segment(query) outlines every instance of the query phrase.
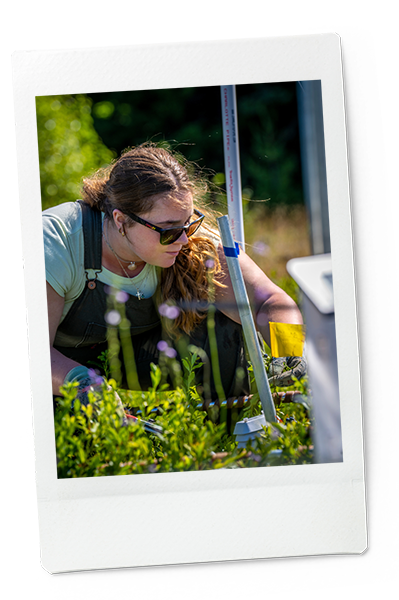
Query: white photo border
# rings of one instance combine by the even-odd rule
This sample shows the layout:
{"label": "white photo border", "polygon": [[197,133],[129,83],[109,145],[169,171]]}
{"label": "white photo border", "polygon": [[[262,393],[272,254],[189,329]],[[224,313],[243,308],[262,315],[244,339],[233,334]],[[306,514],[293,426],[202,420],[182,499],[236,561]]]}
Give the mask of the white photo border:
{"label": "white photo border", "polygon": [[[36,472],[42,566],[51,573],[112,568],[263,558],[363,553],[367,546],[360,379],[358,348],[349,180],[340,38],[332,34],[197,43],[148,45],[76,50],[21,52],[13,54],[14,89],[19,181],[36,461]],[[343,448],[343,463],[148,475],[134,475],[57,480],[48,332],[35,97],[50,95],[294,81],[321,80],[329,209]]]}

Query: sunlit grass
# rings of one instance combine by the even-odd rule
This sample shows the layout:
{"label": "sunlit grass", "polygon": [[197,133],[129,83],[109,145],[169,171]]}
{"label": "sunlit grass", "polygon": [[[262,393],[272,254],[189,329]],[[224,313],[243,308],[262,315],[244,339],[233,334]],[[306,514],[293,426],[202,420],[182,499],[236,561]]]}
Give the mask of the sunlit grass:
{"label": "sunlit grass", "polygon": [[272,280],[276,282],[288,276],[286,265],[289,259],[298,257],[309,256],[311,251],[308,220],[305,207],[300,205],[291,208],[284,206],[271,210],[263,203],[247,213],[244,220],[245,228],[245,234],[246,252]]}

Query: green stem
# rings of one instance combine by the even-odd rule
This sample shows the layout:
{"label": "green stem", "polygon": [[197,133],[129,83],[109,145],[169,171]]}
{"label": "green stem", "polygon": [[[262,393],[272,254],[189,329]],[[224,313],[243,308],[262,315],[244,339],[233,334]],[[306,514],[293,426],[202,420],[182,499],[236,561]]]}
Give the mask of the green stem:
{"label": "green stem", "polygon": [[214,315],[216,310],[215,306],[211,304],[209,307],[207,319],[207,325],[210,348],[213,377],[217,394],[220,401],[225,400],[225,395],[222,384],[220,370],[218,352],[216,336],[215,331],[215,320]]}
{"label": "green stem", "polygon": [[139,382],[135,360],[133,345],[130,332],[130,322],[126,316],[125,304],[117,302],[115,295],[114,300],[114,306],[121,316],[121,320],[119,324],[119,331],[121,342],[124,363],[126,375],[127,385],[128,389],[133,390],[142,390]]}
{"label": "green stem", "polygon": [[119,325],[120,336],[124,361],[128,389],[133,390],[142,390],[139,382],[135,360],[134,351],[130,333],[130,321],[124,316],[123,316]]}
{"label": "green stem", "polygon": [[122,379],[121,367],[121,363],[119,359],[119,354],[120,346],[116,327],[108,327],[107,333],[107,337],[109,352],[109,361],[111,376],[116,382],[118,386],[121,385]]}

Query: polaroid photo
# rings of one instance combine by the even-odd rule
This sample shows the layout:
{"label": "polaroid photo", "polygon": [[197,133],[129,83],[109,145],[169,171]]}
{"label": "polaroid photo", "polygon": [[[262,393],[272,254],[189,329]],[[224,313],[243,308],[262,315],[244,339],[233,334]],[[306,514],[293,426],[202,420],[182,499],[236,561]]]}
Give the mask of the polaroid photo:
{"label": "polaroid photo", "polygon": [[360,379],[342,63],[339,35],[324,34],[251,40],[18,53],[13,56],[16,127],[25,276],[42,565],[49,573],[217,561],[363,553],[367,546]]}

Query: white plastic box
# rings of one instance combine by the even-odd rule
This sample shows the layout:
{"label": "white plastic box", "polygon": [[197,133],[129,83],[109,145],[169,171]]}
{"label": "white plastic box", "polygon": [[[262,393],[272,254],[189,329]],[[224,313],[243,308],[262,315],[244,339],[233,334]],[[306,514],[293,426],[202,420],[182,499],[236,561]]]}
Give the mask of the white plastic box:
{"label": "white plastic box", "polygon": [[309,382],[312,395],[313,414],[315,419],[315,426],[313,436],[315,450],[315,462],[322,463],[341,462],[343,458],[339,391],[335,324],[333,285],[331,254],[324,254],[289,260],[287,264],[287,270],[299,286],[302,292],[302,305],[306,326],[306,356],[308,363]]}

